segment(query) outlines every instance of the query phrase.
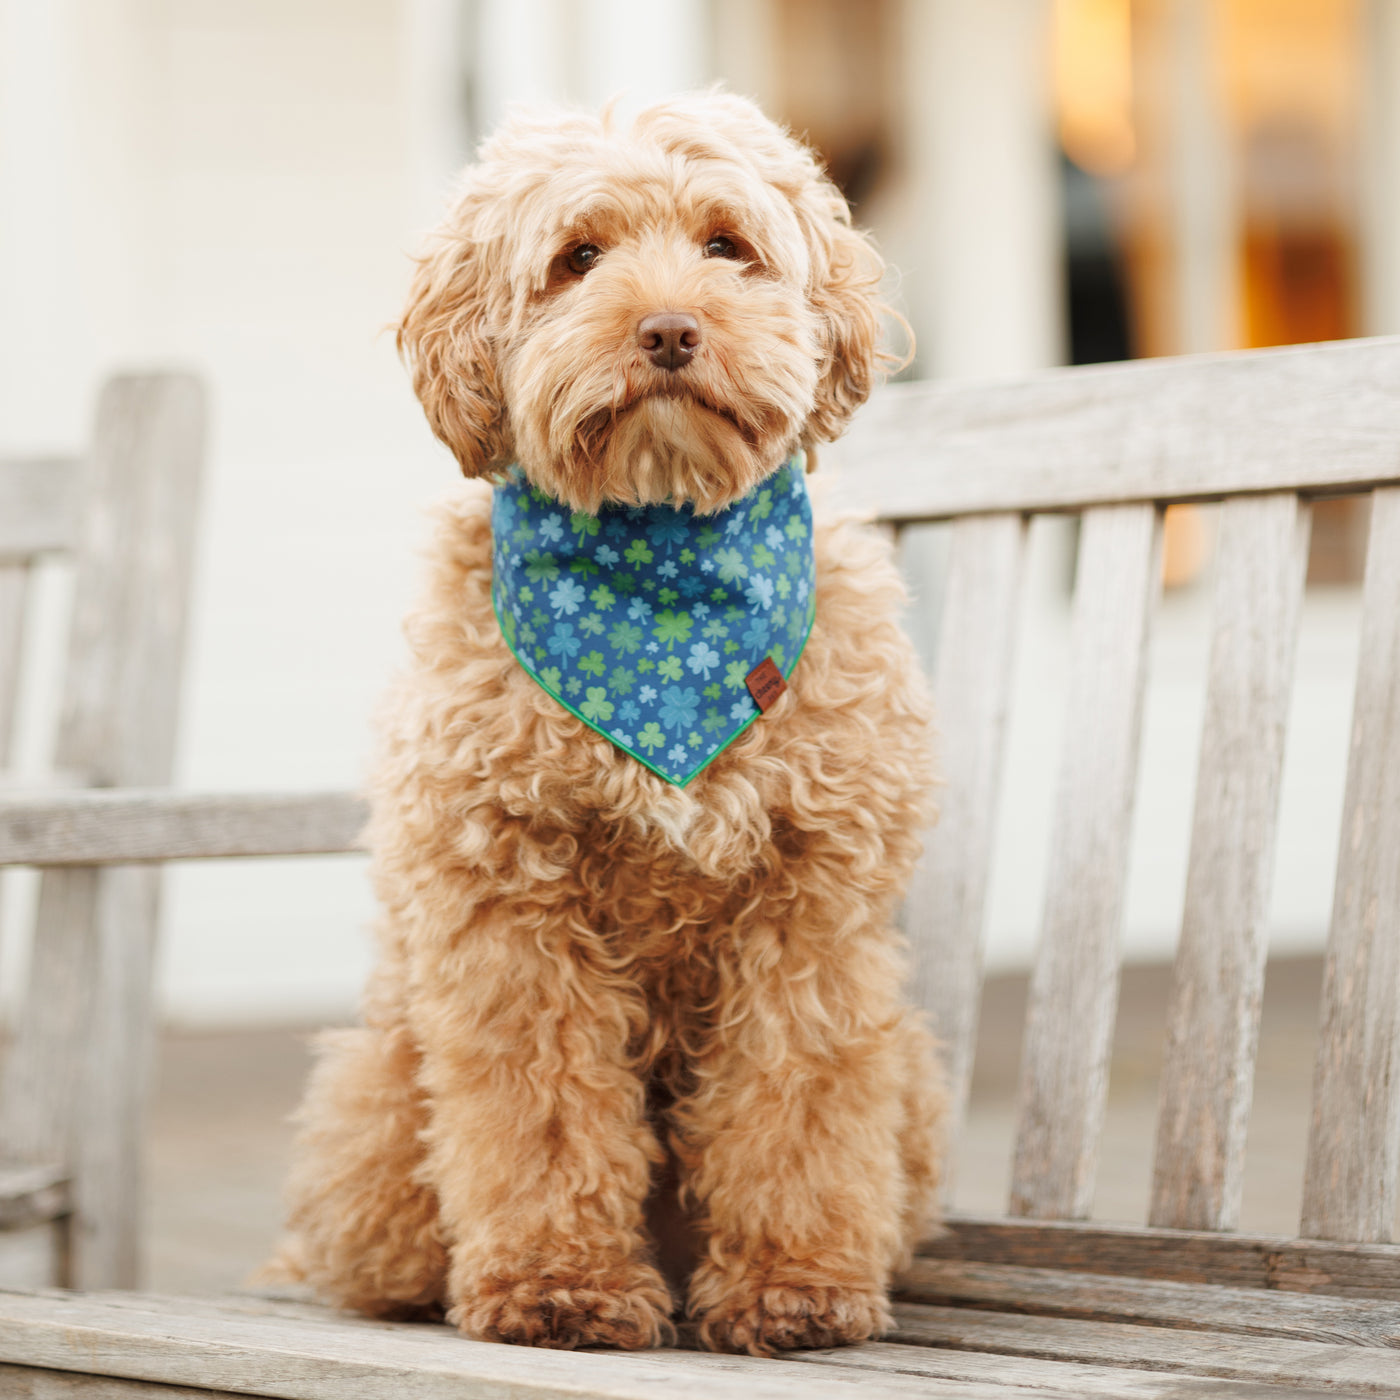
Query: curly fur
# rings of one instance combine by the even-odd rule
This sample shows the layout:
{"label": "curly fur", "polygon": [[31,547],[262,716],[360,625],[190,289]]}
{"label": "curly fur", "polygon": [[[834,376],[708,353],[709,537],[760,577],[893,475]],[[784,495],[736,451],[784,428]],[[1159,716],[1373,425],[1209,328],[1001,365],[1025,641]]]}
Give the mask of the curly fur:
{"label": "curly fur", "polygon": [[[891,920],[931,813],[930,707],[919,669],[896,621],[903,594],[884,539],[850,520],[818,524],[816,625],[786,695],[683,790],[670,786],[567,713],[529,678],[502,642],[490,603],[490,488],[469,480],[439,508],[427,592],[406,624],[413,660],[385,706],[370,828],[382,950],[360,1028],[326,1034],[303,1109],[286,1263],[332,1299],[377,1316],[445,1315],[471,1336],[556,1346],[661,1344],[684,1306],[707,1347],[755,1352],[866,1339],[888,1328],[888,1280],[931,1215],[943,1097],[926,1032],[900,999],[904,954]],[[472,477],[517,459],[535,484],[580,510],[608,501],[687,499],[708,510],[741,496],[799,445],[836,435],[876,377],[878,258],[809,154],[740,98],[708,94],[651,108],[627,132],[590,117],[515,121],[486,144],[455,210],[418,271],[400,337],[430,422]],[[658,371],[636,348],[636,323],[651,311],[681,307],[700,320],[703,346],[683,372]],[[604,249],[597,266],[580,278],[563,260],[584,241]],[[702,255],[716,231],[735,240],[739,260]]]}

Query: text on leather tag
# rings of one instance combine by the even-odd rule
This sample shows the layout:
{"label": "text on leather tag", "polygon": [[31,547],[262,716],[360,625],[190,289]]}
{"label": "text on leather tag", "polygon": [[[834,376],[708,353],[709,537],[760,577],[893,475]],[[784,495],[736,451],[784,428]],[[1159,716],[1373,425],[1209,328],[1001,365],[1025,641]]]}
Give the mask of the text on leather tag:
{"label": "text on leather tag", "polygon": [[766,657],[745,678],[746,685],[752,697],[762,712],[766,713],[777,701],[788,687],[781,673],[771,657]]}

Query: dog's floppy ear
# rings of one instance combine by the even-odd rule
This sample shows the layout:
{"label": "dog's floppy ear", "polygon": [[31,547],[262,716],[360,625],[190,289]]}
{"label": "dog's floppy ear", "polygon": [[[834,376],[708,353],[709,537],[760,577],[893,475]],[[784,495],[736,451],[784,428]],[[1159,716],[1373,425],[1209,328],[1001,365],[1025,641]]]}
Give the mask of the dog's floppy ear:
{"label": "dog's floppy ear", "polygon": [[826,177],[820,176],[806,183],[794,202],[812,258],[808,299],[822,321],[821,339],[824,358],[813,411],[805,437],[814,442],[835,440],[841,434],[855,410],[865,402],[881,369],[893,359],[879,349],[881,303],[878,294],[885,265],[869,238],[852,227],[846,200]]}
{"label": "dog's floppy ear", "polygon": [[420,258],[405,311],[397,328],[397,347],[412,372],[412,382],[434,433],[453,451],[465,476],[476,477],[507,465],[514,454],[495,362],[494,332],[501,313],[503,274],[492,266],[489,242],[474,236],[474,207],[481,201],[470,193],[460,202],[447,227],[436,236],[428,251]]}

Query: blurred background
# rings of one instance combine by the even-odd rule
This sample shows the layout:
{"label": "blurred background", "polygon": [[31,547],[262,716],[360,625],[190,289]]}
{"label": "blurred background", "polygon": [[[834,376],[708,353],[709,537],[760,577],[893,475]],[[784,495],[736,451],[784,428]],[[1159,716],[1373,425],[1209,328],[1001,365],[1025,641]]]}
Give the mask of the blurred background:
{"label": "blurred background", "polygon": [[[352,787],[362,779],[374,699],[400,656],[398,621],[413,593],[426,506],[454,479],[454,463],[429,435],[383,327],[395,317],[422,232],[438,219],[456,172],[510,103],[546,100],[636,110],[654,98],[718,80],[753,97],[817,148],[891,263],[890,293],[919,338],[913,377],[1015,375],[1056,365],[1400,332],[1400,0],[0,0],[0,449],[78,450],[101,376],[119,367],[182,364],[207,376],[215,408],[180,738],[179,785],[204,789]],[[263,1099],[209,1101],[195,1069],[237,1058],[291,1096],[303,1064],[270,1029],[351,1017],[369,956],[370,902],[358,858],[178,866],[168,872],[160,993],[168,1026],[197,1031],[162,1081],[184,1116],[218,1110],[227,1156],[269,1116]],[[1318,507],[1285,776],[1271,946],[1294,1020],[1266,1008],[1261,1085],[1271,1058],[1306,1079],[1344,776],[1366,521],[1344,500]],[[1126,1009],[1170,959],[1179,925],[1203,691],[1212,535],[1210,509],[1183,508],[1168,518],[1165,596],[1154,645],[1128,912]],[[1016,1014],[1040,914],[1065,662],[1075,534],[1063,521],[1037,523],[990,918],[989,1053],[978,1074],[1014,1078]],[[23,698],[18,766],[42,770],[54,709],[68,579],[55,567],[42,574],[28,640],[35,682]],[[4,880],[0,988],[10,1007],[21,992],[32,881],[17,873]],[[1126,1011],[1114,1086],[1151,1086],[1153,1012]],[[1104,1212],[1132,1214],[1146,1180],[1113,1185],[1114,1121],[1125,1152],[1151,1128],[1111,1113]],[[960,1180],[995,1196],[1005,1168],[993,1150],[1008,1118]],[[1285,1223],[1297,1192],[1288,1184],[1244,1221]],[[165,1281],[183,1279],[173,1244]]]}

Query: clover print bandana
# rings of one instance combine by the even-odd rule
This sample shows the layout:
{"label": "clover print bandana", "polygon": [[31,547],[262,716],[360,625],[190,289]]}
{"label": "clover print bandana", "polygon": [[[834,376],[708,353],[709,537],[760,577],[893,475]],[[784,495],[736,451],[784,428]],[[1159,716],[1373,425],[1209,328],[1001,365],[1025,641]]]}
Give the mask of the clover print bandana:
{"label": "clover print bandana", "polygon": [[503,637],[525,669],[554,699],[621,749],[674,785],[684,786],[760,715],[745,678],[768,656],[788,678],[804,650],[815,613],[815,565],[804,459],[799,454],[739,501],[710,516],[697,516],[689,506],[604,506],[597,516],[572,512],[528,484],[516,467],[494,490],[493,601]]}

